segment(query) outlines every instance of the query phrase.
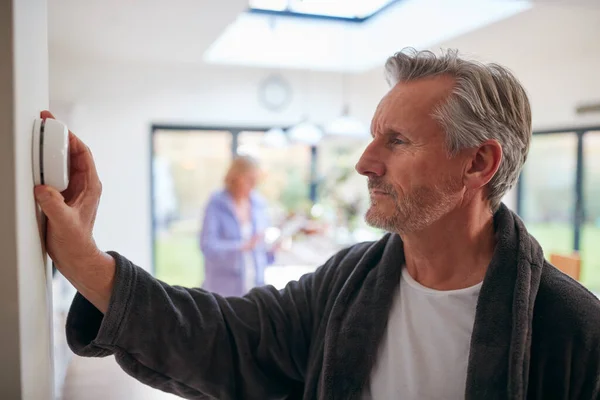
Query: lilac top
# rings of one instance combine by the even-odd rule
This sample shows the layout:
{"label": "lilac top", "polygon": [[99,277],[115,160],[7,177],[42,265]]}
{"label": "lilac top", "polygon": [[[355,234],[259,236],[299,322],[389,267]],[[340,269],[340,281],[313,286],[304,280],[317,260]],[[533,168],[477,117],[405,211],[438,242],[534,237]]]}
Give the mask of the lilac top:
{"label": "lilac top", "polygon": [[[264,285],[264,268],[273,262],[273,254],[267,250],[265,244],[261,242],[249,253],[254,262],[253,266],[246,265],[244,254],[242,250],[243,242],[241,224],[235,212],[233,199],[227,190],[221,190],[212,195],[206,207],[200,237],[200,245],[204,258],[205,274],[204,289],[226,296],[240,296],[246,293],[246,268],[253,268],[255,272],[255,285]],[[250,196],[250,213],[252,228],[252,234],[265,231],[269,224],[266,201],[257,193],[253,191]]]}

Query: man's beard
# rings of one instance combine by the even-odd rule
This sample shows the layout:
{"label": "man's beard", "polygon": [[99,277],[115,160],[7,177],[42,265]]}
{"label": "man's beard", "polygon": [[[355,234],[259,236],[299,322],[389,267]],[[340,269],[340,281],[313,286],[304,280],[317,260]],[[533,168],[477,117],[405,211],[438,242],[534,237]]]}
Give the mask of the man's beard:
{"label": "man's beard", "polygon": [[[386,183],[380,178],[369,178],[368,185],[370,190],[376,189],[388,193],[389,199],[380,200],[375,198],[371,198],[371,205],[365,216],[366,222],[372,226],[387,231],[402,234],[421,231],[435,222],[451,210],[456,194],[460,187],[459,181],[448,178],[441,185],[429,186],[422,185],[414,188],[400,198],[392,185]],[[385,202],[391,202],[393,207],[385,207]]]}

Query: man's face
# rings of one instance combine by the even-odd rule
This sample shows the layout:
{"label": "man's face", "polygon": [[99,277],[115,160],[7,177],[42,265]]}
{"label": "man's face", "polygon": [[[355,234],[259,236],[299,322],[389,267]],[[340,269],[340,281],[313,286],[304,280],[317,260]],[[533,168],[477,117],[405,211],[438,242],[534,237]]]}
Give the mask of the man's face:
{"label": "man's face", "polygon": [[454,79],[444,76],[438,76],[399,84],[390,90],[380,103],[373,118],[371,128],[373,139],[364,152],[356,166],[357,172],[368,177],[368,184],[372,203],[365,218],[370,225],[393,232],[406,233],[423,230],[441,218],[459,204],[464,190],[463,179],[464,159],[459,156],[450,158],[447,151],[445,134],[438,122],[433,119],[432,110],[450,95],[454,85]]}

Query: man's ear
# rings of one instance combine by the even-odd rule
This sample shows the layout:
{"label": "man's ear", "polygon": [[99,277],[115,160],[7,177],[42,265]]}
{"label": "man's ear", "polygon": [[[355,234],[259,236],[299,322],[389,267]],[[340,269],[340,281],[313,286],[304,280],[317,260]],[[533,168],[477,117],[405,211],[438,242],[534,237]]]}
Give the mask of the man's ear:
{"label": "man's ear", "polygon": [[464,180],[465,186],[470,189],[476,189],[484,186],[491,180],[498,170],[503,154],[502,148],[498,141],[494,140],[487,140],[472,152],[465,169]]}

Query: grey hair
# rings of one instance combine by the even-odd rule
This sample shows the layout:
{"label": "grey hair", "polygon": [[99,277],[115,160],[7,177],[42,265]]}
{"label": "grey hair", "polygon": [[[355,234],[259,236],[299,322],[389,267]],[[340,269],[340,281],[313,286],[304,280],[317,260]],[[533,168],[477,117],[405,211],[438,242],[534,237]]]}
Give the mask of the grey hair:
{"label": "grey hair", "polygon": [[501,145],[503,155],[497,172],[488,184],[488,198],[492,211],[497,210],[505,193],[516,183],[522,167],[526,160],[532,133],[531,111],[527,93],[514,75],[506,68],[497,64],[486,64],[461,58],[456,50],[448,50],[438,57],[432,51],[417,51],[411,48],[406,48],[390,57],[385,64],[385,76],[389,85],[394,86],[399,82],[439,75],[448,75],[455,78],[456,83],[451,96],[434,110],[433,116],[440,124],[446,133],[448,151],[451,156],[456,155],[461,149],[477,147],[487,140],[494,139]]}

